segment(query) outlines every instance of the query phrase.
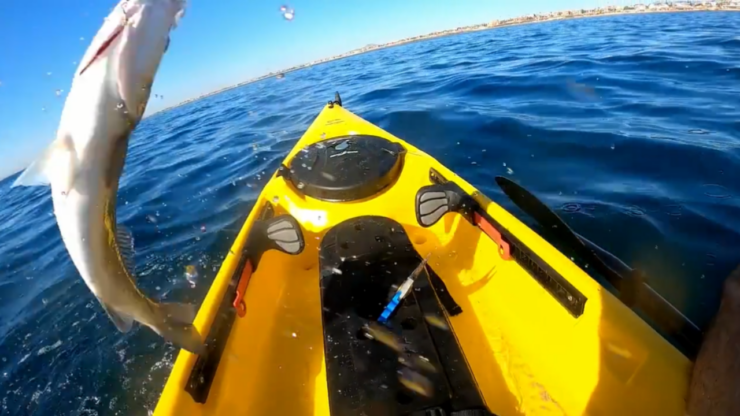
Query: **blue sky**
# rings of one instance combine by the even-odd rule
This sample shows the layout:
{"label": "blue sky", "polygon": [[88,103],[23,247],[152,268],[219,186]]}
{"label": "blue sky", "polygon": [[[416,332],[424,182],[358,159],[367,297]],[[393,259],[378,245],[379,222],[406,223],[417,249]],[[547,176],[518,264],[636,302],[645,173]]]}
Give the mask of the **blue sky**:
{"label": "blue sky", "polygon": [[[372,43],[380,43],[448,28],[539,12],[627,3],[626,1],[584,0],[354,0],[294,0],[287,3],[297,14],[293,21],[283,20],[279,9],[283,2],[270,0],[190,0],[186,15],[172,35],[170,48],[164,58],[154,83],[153,94],[163,95],[164,99],[151,97],[148,112],[170,106],[197,95],[237,83],[264,73],[347,51]],[[40,0],[30,1],[0,0],[0,178],[22,169],[53,140],[63,104],[77,64],[116,0]],[[57,89],[65,90],[59,98],[55,93]]]}

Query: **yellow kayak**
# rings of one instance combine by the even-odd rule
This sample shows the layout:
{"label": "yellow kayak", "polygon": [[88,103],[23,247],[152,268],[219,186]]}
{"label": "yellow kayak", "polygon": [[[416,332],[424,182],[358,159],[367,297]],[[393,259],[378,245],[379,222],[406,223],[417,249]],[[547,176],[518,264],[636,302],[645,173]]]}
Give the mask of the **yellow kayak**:
{"label": "yellow kayak", "polygon": [[[604,277],[617,288],[607,288],[541,236],[426,153],[346,110],[338,97],[326,105],[265,186],[214,281],[193,323],[206,339],[208,353],[197,356],[181,349],[155,410],[154,415],[368,415],[683,415],[691,362],[701,334],[634,273],[627,275],[586,239],[574,251],[601,265]],[[496,181],[514,200],[533,197],[502,177]],[[552,219],[539,205],[531,210],[544,218]],[[563,224],[559,230],[567,241],[569,230]]]}

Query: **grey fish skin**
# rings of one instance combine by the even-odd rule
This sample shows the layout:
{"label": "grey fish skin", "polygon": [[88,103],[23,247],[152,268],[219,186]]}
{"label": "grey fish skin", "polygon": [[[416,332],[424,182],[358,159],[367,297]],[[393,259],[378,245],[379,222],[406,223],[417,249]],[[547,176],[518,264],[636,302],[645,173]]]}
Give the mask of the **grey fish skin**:
{"label": "grey fish skin", "polygon": [[116,224],[116,208],[118,187],[128,148],[129,136],[141,119],[149,99],[153,80],[169,42],[169,33],[183,14],[185,5],[184,0],[122,0],[109,15],[82,59],[64,106],[56,139],[40,158],[25,170],[12,186],[50,185],[55,215],[63,241],[74,264],[87,285],[120,331],[128,333],[134,321],[140,322],[177,346],[194,353],[203,353],[204,346],[201,336],[192,324],[196,314],[196,306],[176,303],[155,303],[142,293],[136,285],[132,271],[133,240],[129,232]]}

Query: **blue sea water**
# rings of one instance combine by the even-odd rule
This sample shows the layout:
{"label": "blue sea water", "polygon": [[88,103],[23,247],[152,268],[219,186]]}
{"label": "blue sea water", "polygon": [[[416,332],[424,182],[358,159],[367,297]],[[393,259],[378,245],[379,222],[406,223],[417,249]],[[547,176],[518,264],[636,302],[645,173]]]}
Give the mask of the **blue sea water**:
{"label": "blue sea water", "polygon": [[[578,232],[650,275],[652,286],[703,328],[717,309],[722,280],[740,260],[740,35],[740,13],[715,12],[637,15],[541,23],[442,38],[386,49],[290,73],[282,80],[272,79],[238,88],[144,119],[133,136],[119,196],[119,220],[133,230],[136,243],[136,272],[140,287],[155,299],[201,302],[224,256],[265,181],[336,90],[341,91],[346,108],[430,153],[499,203],[533,225],[497,188],[493,178],[505,174],[537,194]],[[177,352],[149,330],[138,327],[126,335],[118,333],[73,267],[60,238],[47,188],[10,188],[12,177],[0,185],[0,415],[57,415],[80,414],[144,415],[153,410]],[[186,265],[196,265],[199,274],[194,287],[183,277]]]}

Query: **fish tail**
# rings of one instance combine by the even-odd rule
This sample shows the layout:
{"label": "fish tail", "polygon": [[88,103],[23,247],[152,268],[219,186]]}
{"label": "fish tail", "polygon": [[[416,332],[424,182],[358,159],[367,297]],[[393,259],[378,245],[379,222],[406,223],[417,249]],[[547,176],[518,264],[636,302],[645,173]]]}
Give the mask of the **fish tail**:
{"label": "fish tail", "polygon": [[197,310],[195,304],[173,303],[153,303],[153,308],[157,313],[159,322],[155,325],[151,325],[151,328],[161,336],[177,346],[195,354],[201,354],[205,352],[205,346],[200,334],[193,324]]}

